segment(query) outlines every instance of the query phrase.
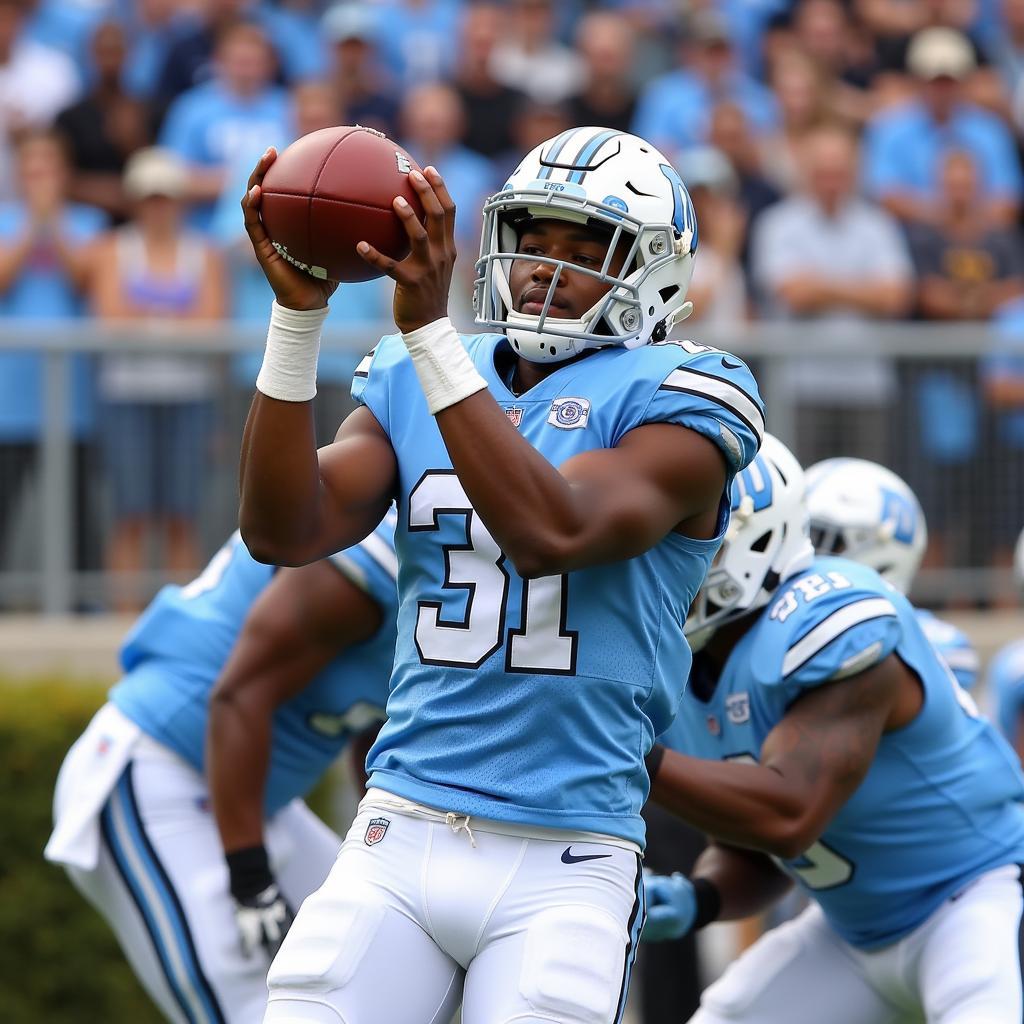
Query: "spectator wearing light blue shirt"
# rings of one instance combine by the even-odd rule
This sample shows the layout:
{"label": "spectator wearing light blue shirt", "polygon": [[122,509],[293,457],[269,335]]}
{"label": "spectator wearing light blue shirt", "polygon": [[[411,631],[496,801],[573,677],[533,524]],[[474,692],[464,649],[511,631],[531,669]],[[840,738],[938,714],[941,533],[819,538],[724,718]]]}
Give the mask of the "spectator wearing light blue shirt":
{"label": "spectator wearing light blue shirt", "polygon": [[632,130],[664,151],[671,152],[705,143],[708,137],[711,112],[720,101],[732,102],[742,109],[756,134],[764,136],[775,130],[779,120],[777,103],[771,91],[739,68],[725,23],[711,11],[697,13],[689,23],[680,68],[652,81],[641,95]]}
{"label": "spectator wearing light blue shirt", "polygon": [[953,29],[936,27],[923,30],[913,37],[907,55],[907,68],[921,84],[918,98],[878,115],[869,123],[865,141],[865,181],[868,192],[904,221],[934,222],[939,205],[939,177],[944,156],[953,149],[968,152],[977,164],[985,200],[982,213],[992,225],[1010,225],[1019,213],[1023,181],[1019,157],[1011,133],[996,116],[962,99],[962,84],[975,68],[974,51],[966,37]]}
{"label": "spectator wearing light blue shirt", "polygon": [[459,0],[378,0],[376,21],[377,45],[385,65],[405,87],[447,76],[457,58],[456,44],[459,37],[459,22],[462,4]]}
{"label": "spectator wearing light blue shirt", "polygon": [[287,136],[289,120],[287,92],[272,84],[273,52],[263,30],[252,24],[242,22],[228,29],[220,39],[215,56],[216,72],[213,79],[182,94],[171,106],[161,133],[160,144],[176,153],[190,165],[188,200],[198,204],[193,219],[194,226],[206,228],[212,218],[214,201],[220,196],[233,166],[239,156],[263,149],[272,141]]}
{"label": "spectator wearing light blue shirt", "polygon": [[[85,245],[105,227],[106,219],[99,210],[65,201],[69,173],[60,139],[48,133],[36,131],[20,140],[15,156],[16,174],[21,200],[0,205],[0,316],[21,324],[78,319],[84,312],[82,292],[86,274]],[[43,429],[43,355],[30,351],[0,352],[0,546],[22,492],[22,483],[33,468]],[[78,355],[71,361],[69,424],[75,446],[76,484],[75,508],[67,510],[77,523],[77,563],[80,567],[95,560],[97,553],[86,550],[93,538],[86,536],[92,525],[86,506],[88,444],[94,424],[94,401],[91,363]]]}
{"label": "spectator wearing light blue shirt", "polygon": [[402,142],[422,166],[433,165],[440,170],[457,207],[456,234],[463,242],[479,233],[479,211],[486,196],[497,190],[496,170],[488,159],[460,144],[464,125],[462,101],[457,92],[448,85],[437,83],[422,86],[407,92],[400,116]]}

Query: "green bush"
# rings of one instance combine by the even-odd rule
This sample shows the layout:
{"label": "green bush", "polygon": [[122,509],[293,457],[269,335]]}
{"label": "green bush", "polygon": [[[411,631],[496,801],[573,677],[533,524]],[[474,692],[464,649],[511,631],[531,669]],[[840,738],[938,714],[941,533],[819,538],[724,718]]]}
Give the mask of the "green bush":
{"label": "green bush", "polygon": [[10,684],[0,680],[0,991],[3,995],[0,1017],[5,1024],[159,1024],[162,1020],[135,978],[105,921],[84,901],[61,870],[43,861],[42,851],[50,831],[52,798],[57,773],[65,754],[104,699],[106,686],[73,684],[57,680]]}

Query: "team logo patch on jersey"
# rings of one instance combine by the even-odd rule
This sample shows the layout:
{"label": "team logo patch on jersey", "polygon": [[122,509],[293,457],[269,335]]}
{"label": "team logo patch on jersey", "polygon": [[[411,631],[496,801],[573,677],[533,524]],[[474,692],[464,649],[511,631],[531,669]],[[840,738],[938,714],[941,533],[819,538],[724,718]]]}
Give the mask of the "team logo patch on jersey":
{"label": "team logo patch on jersey", "polygon": [[367,846],[372,846],[377,844],[383,840],[390,824],[390,820],[382,817],[372,819],[369,823],[364,837],[364,841]]}
{"label": "team logo patch on jersey", "polygon": [[506,415],[514,427],[518,429],[520,427],[523,417],[524,409],[520,407],[509,407],[504,410]]}
{"label": "team logo patch on jersey", "polygon": [[729,722],[735,725],[741,725],[749,721],[750,717],[750,710],[749,697],[746,692],[736,694],[726,697],[726,712]]}
{"label": "team logo patch on jersey", "polygon": [[721,726],[716,716],[709,714],[706,718],[706,722],[709,733],[713,736],[718,736],[721,732]]}
{"label": "team logo patch on jersey", "polygon": [[553,401],[547,420],[549,424],[562,429],[580,429],[586,427],[590,410],[590,403],[588,399],[582,398],[558,398]]}

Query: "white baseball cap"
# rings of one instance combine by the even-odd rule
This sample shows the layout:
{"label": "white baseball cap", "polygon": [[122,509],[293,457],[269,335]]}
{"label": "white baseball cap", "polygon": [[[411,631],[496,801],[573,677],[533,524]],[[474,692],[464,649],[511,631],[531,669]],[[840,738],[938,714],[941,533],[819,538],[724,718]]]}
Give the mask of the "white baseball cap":
{"label": "white baseball cap", "polygon": [[976,58],[970,42],[963,33],[949,27],[929,27],[913,35],[907,51],[906,66],[915,77],[926,80],[943,77],[962,79],[968,76],[976,67]]}
{"label": "white baseball cap", "polygon": [[124,189],[129,198],[136,201],[155,196],[163,196],[174,199],[182,198],[186,192],[188,177],[184,162],[171,150],[160,147],[147,147],[137,151],[128,159],[124,174]]}

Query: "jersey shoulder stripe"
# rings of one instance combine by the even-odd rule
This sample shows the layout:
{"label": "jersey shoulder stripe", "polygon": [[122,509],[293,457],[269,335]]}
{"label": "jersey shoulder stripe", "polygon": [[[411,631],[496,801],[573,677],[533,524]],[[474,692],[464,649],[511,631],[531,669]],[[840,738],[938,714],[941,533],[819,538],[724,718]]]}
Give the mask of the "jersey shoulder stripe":
{"label": "jersey shoulder stripe", "polygon": [[755,434],[760,446],[765,430],[765,416],[759,404],[741,388],[729,380],[707,372],[689,367],[679,367],[670,372],[661,385],[660,390],[673,391],[707,399],[731,412],[744,423]]}
{"label": "jersey shoulder stripe", "polygon": [[784,656],[782,668],[783,677],[788,677],[798,670],[826,647],[852,628],[860,624],[874,619],[897,616],[897,609],[887,598],[871,597],[841,607],[815,626],[789,648]]}
{"label": "jersey shoulder stripe", "polygon": [[378,346],[375,346],[364,356],[355,369],[353,376],[361,378],[368,378],[370,369]]}

